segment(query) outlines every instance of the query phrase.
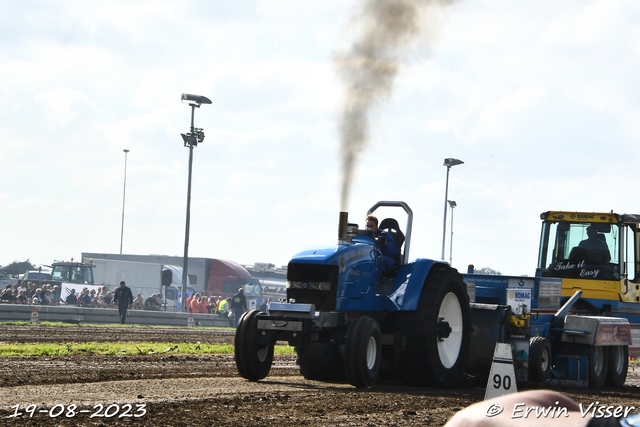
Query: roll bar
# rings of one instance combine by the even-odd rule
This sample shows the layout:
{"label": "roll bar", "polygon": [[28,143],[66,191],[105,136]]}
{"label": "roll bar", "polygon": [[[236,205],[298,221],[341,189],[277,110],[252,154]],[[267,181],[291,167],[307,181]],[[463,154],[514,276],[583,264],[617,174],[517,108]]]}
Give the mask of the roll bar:
{"label": "roll bar", "polygon": [[371,214],[380,207],[399,207],[403,209],[407,215],[407,223],[406,228],[404,232],[405,236],[405,241],[404,243],[405,249],[402,255],[402,264],[407,264],[409,257],[409,250],[410,246],[413,215],[411,208],[404,202],[398,201],[380,201],[375,204],[368,210],[367,214]]}

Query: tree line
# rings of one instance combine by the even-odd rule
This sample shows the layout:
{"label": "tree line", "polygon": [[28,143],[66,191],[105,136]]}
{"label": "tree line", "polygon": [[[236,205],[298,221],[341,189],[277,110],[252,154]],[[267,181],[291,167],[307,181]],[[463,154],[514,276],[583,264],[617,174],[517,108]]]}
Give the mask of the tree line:
{"label": "tree line", "polygon": [[14,276],[19,274],[23,274],[27,271],[33,270],[37,270],[37,267],[32,264],[28,258],[26,261],[18,262],[20,261],[15,261],[5,266],[0,265],[0,273],[4,273],[5,275],[9,275]]}

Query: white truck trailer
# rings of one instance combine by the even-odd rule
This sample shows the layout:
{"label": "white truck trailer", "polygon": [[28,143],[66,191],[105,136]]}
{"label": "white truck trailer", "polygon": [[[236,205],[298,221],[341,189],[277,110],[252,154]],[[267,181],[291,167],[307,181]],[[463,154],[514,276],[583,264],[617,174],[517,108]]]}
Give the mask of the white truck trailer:
{"label": "white truck trailer", "polygon": [[121,281],[125,281],[126,285],[130,288],[134,296],[139,292],[145,300],[152,294],[162,293],[164,301],[167,305],[167,310],[176,311],[179,290],[181,289],[182,271],[181,267],[151,263],[97,259],[92,260],[94,281],[96,285],[107,286],[109,290],[115,291]]}

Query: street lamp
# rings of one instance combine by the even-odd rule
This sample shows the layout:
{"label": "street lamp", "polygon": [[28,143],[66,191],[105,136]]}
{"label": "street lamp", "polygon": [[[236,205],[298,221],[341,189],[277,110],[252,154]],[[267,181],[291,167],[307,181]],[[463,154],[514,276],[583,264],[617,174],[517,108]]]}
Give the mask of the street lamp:
{"label": "street lamp", "polygon": [[212,104],[211,100],[203,96],[188,94],[182,94],[181,99],[182,102],[188,102],[192,109],[191,116],[191,123],[190,132],[186,134],[181,134],[185,147],[189,148],[188,184],[187,198],[185,238],[184,252],[182,282],[182,290],[181,301],[182,311],[186,311],[186,291],[188,272],[188,247],[189,241],[190,219],[191,186],[192,174],[193,148],[203,141],[205,136],[202,128],[194,128],[194,114],[195,108],[199,108],[201,104]]}
{"label": "street lamp", "polygon": [[457,205],[455,201],[453,201],[449,200],[448,203],[450,207],[451,211],[451,227],[450,248],[450,265],[452,265],[452,256],[453,236],[453,210]]}
{"label": "street lamp", "polygon": [[124,175],[123,199],[122,217],[121,226],[121,235],[120,254],[122,254],[123,232],[124,221],[125,207],[126,182],[126,176],[127,158],[129,150],[130,149],[122,149],[125,154]]}
{"label": "street lamp", "polygon": [[445,248],[446,226],[447,207],[448,197],[448,192],[449,172],[451,167],[465,163],[460,160],[452,158],[446,158],[443,165],[447,167],[446,181],[445,192],[444,213],[443,226],[442,251],[441,258],[444,262],[445,256]]}

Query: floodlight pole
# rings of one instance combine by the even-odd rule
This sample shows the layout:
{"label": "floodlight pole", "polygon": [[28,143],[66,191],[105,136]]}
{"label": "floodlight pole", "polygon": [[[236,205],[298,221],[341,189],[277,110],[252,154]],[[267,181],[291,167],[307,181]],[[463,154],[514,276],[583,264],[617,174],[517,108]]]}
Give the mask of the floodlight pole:
{"label": "floodlight pole", "polygon": [[122,254],[123,240],[123,229],[124,225],[125,207],[126,182],[127,157],[129,150],[130,149],[122,149],[125,154],[124,175],[123,199],[122,217],[121,226],[121,237],[120,250],[120,254]]}
{"label": "floodlight pole", "polygon": [[455,206],[456,208],[458,204],[454,201],[449,200],[448,202],[451,210],[451,224],[450,249],[450,265],[452,265],[452,257],[453,237],[453,221],[454,217],[453,215]]}
{"label": "floodlight pole", "polygon": [[182,100],[190,101],[189,104],[192,107],[190,133],[186,135],[182,134],[184,145],[189,147],[188,181],[187,198],[186,215],[185,238],[183,264],[181,298],[181,311],[187,312],[186,301],[186,297],[188,274],[188,249],[189,243],[190,221],[191,188],[192,176],[193,149],[196,144],[204,139],[204,134],[201,129],[196,129],[194,125],[194,120],[195,108],[199,108],[201,103],[211,104],[211,101],[205,97],[201,96],[186,94],[182,94]]}
{"label": "floodlight pole", "polygon": [[[189,243],[190,221],[191,186],[192,178],[193,148],[193,142],[188,142],[189,152],[188,177],[187,202],[186,209],[186,217],[185,238],[184,249],[183,266],[181,303],[183,313],[187,311],[186,302],[186,296],[188,272],[188,249]],[[194,113],[196,104],[192,103],[190,105],[192,109],[191,116],[191,123],[190,132],[194,133]]]}
{"label": "floodlight pole", "polygon": [[441,260],[445,261],[445,250],[446,228],[447,205],[448,197],[448,187],[450,167],[458,165],[465,163],[460,160],[452,158],[446,158],[443,165],[447,167],[445,191],[443,223],[443,230],[442,247]]}

